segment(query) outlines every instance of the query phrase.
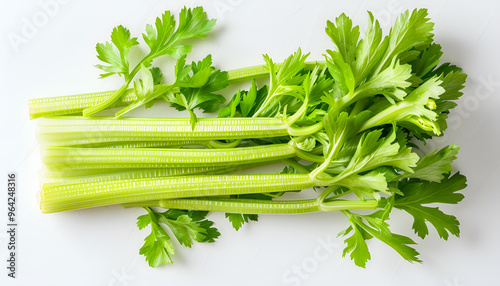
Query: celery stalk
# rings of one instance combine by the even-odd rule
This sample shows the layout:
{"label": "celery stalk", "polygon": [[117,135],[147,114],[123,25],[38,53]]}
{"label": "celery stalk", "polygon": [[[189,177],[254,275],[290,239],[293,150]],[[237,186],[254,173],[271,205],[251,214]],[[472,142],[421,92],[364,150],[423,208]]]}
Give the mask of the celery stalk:
{"label": "celery stalk", "polygon": [[[28,104],[29,106],[29,114],[31,119],[61,115],[74,114],[81,114],[84,109],[97,105],[111,97],[116,91],[106,91],[102,92],[97,92],[74,95],[54,97],[31,99]],[[261,65],[242,68],[228,71],[228,78],[231,83],[268,76],[268,71],[265,66]],[[133,89],[127,89],[124,93],[111,107],[117,107],[129,105],[137,99]],[[324,65],[324,62],[307,62],[305,66],[306,69],[311,70],[318,65]]]}
{"label": "celery stalk", "polygon": [[168,168],[224,166],[239,164],[260,163],[296,157],[295,148],[289,144],[273,144],[269,145],[222,149],[170,149],[148,148],[82,148],[60,147],[47,147],[42,149],[42,159],[47,168],[58,169],[91,169],[114,168]]}
{"label": "celery stalk", "polygon": [[89,144],[105,144],[144,141],[154,142],[177,141],[200,141],[279,137],[288,135],[288,126],[278,118],[200,118],[193,130],[189,119],[183,118],[124,118],[117,120],[111,117],[91,117],[70,116],[64,117],[43,118],[39,120],[38,131],[38,137],[42,146],[75,146]]}
{"label": "celery stalk", "polygon": [[[66,170],[50,170],[46,169],[42,171],[41,176],[42,183],[44,188],[66,185],[119,180],[138,179],[164,177],[178,176],[200,174],[211,175],[228,173],[261,166],[266,163],[251,163],[253,164],[245,164],[226,166],[196,167],[171,168],[129,169],[88,169],[76,170],[72,169]],[[277,163],[278,161],[268,163]]]}
{"label": "celery stalk", "polygon": [[323,202],[319,199],[293,200],[260,200],[244,199],[222,198],[188,198],[186,199],[177,199],[139,202],[123,204],[124,207],[148,206],[153,207],[160,207],[170,209],[185,209],[201,211],[212,211],[232,213],[259,214],[287,214],[308,213],[312,212],[341,210],[358,209],[374,209],[378,206],[378,202],[372,199],[363,201],[359,200],[337,200],[329,202]]}
{"label": "celery stalk", "polygon": [[271,190],[275,192],[299,190],[313,187],[317,184],[307,175],[299,174],[262,174],[260,175],[207,175],[172,177],[137,179],[114,181],[97,182],[49,187],[44,187],[41,192],[41,209],[43,213],[48,213],[114,204],[118,204],[148,200],[155,200],[194,197],[267,192]]}

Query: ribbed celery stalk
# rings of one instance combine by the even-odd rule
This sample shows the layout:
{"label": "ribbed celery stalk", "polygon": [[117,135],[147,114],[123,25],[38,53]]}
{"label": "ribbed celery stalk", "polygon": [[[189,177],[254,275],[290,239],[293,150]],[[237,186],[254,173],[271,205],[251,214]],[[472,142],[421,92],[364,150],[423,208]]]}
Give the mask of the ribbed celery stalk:
{"label": "ribbed celery stalk", "polygon": [[129,142],[110,142],[90,144],[83,144],[74,146],[74,147],[87,148],[147,148],[160,148],[164,147],[166,148],[186,146],[210,146],[210,141],[136,141],[136,142],[133,141]]}
{"label": "ribbed celery stalk", "polygon": [[[104,177],[115,178],[113,180],[128,179],[139,178],[154,177],[169,176],[187,174],[198,174],[220,169],[225,170],[230,167],[189,167],[185,168],[164,168],[132,169],[50,169],[44,168],[41,172],[42,183],[50,183],[55,181],[68,180],[74,180],[87,177]],[[229,168],[236,168],[234,165]]]}
{"label": "ribbed celery stalk", "polygon": [[[30,99],[28,103],[29,107],[29,114],[31,119],[61,115],[74,114],[81,114],[83,109],[97,104],[105,100],[112,95],[115,91],[105,91],[103,92],[97,92],[74,95],[53,97]],[[122,97],[113,104],[113,107],[125,106],[134,102],[137,98],[133,90],[129,89]]]}
{"label": "ribbed celery stalk", "polygon": [[193,167],[202,167],[217,166],[221,167],[239,164],[244,164],[268,162],[295,157],[295,147],[289,144],[273,144],[257,146],[224,149],[179,149],[139,148],[124,149],[96,148],[48,147],[41,149],[43,163],[50,169],[86,169],[121,168],[170,168]]}
{"label": "ribbed celery stalk", "polygon": [[111,117],[100,117],[61,116],[61,117],[45,118],[39,119],[38,130],[38,137],[42,146],[76,146],[84,144],[99,144],[116,142],[161,141],[199,141],[278,137],[288,135],[288,126],[278,118],[199,118],[193,131],[189,118],[123,118],[118,120]]}
{"label": "ribbed celery stalk", "polygon": [[285,201],[263,200],[238,199],[222,198],[206,198],[200,199],[194,198],[192,199],[177,199],[167,200],[151,201],[123,204],[124,207],[148,206],[153,207],[159,207],[173,209],[184,209],[206,211],[212,211],[232,213],[257,214],[290,214],[314,212],[322,211],[317,199],[299,200],[289,200]]}
{"label": "ribbed celery stalk", "polygon": [[63,185],[78,184],[94,182],[109,181],[117,180],[138,179],[160,177],[164,177],[186,175],[200,174],[210,172],[217,170],[225,170],[228,168],[220,167],[222,168],[214,167],[193,167],[191,168],[169,168],[147,169],[135,169],[120,171],[105,172],[108,168],[101,171],[105,173],[98,173],[90,175],[70,177],[66,176],[54,177],[54,174],[46,173],[42,173],[42,183],[44,188],[45,188]]}
{"label": "ribbed celery stalk", "polygon": [[[246,169],[262,166],[265,163],[254,163],[250,164],[244,164],[232,166],[193,167],[175,168],[143,169],[100,169],[78,170],[59,170],[55,171],[47,170],[42,171],[41,176],[41,180],[44,188],[66,185],[119,180],[138,179],[164,177],[189,175],[200,174],[208,174],[212,175],[219,174],[225,174]],[[277,163],[278,161],[267,163]]]}
{"label": "ribbed celery stalk", "polygon": [[205,175],[155,178],[137,179],[76,184],[43,188],[41,192],[41,212],[48,213],[114,204],[142,201],[193,197],[270,192],[290,191],[311,188],[317,184],[307,175],[299,174],[265,174],[260,175]]}
{"label": "ribbed celery stalk", "polygon": [[356,209],[374,209],[378,206],[378,202],[372,199],[366,200],[336,200],[328,202],[323,202],[319,199],[295,200],[261,200],[243,199],[221,198],[189,198],[187,199],[177,199],[154,201],[149,201],[123,204],[124,207],[146,206],[153,207],[159,207],[171,209],[185,209],[203,211],[212,211],[232,213],[259,214],[288,214],[305,213],[323,211],[330,211]]}
{"label": "ribbed celery stalk", "polygon": [[[29,102],[29,114],[31,119],[42,117],[47,117],[59,115],[76,114],[81,114],[83,109],[97,105],[113,95],[115,91],[106,91],[104,92],[98,92],[74,95],[44,98],[32,99]],[[228,77],[230,83],[235,82],[268,76],[268,71],[266,67],[262,65],[255,66],[232,70],[228,71]],[[137,98],[133,90],[134,89],[128,89],[123,96],[114,103],[111,107],[116,107],[123,106],[133,103]],[[311,70],[318,65],[323,66],[325,62],[307,62],[305,66],[305,70]]]}

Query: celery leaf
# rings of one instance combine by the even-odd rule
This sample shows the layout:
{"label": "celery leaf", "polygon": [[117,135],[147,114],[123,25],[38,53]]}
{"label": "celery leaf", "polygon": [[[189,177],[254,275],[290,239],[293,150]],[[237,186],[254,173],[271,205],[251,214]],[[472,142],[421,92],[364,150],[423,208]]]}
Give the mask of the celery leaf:
{"label": "celery leaf", "polygon": [[406,182],[400,182],[399,188],[403,195],[396,195],[394,207],[408,212],[414,219],[413,228],[415,232],[419,237],[424,238],[429,232],[426,222],[429,222],[437,231],[440,237],[447,240],[450,234],[459,236],[459,223],[456,217],[444,213],[438,208],[433,208],[423,205],[438,203],[453,204],[457,204],[464,198],[463,194],[457,192],[466,187],[466,177],[457,173],[450,177],[446,177],[439,182],[422,181],[415,179],[411,179]]}
{"label": "celery leaf", "polygon": [[150,266],[155,267],[165,264],[173,263],[171,255],[175,254],[171,238],[165,229],[162,225],[166,225],[182,246],[192,247],[193,241],[200,242],[213,242],[220,234],[217,229],[213,227],[213,222],[205,219],[208,212],[177,210],[168,210],[162,213],[157,212],[151,208],[145,207],[148,213],[138,217],[137,224],[140,230],[150,225],[151,227],[151,234],[146,237],[144,245],[141,248],[139,253],[145,256]]}
{"label": "celery leaf", "polygon": [[437,149],[431,152],[422,158],[413,169],[413,173],[406,173],[399,176],[398,175],[398,179],[405,178],[415,178],[435,182],[439,182],[444,179],[445,175],[450,173],[452,169],[451,163],[455,160],[458,153],[460,147],[456,145],[450,145],[445,147],[438,151]]}
{"label": "celery leaf", "polygon": [[96,67],[106,72],[106,73],[100,75],[101,79],[115,74],[122,75],[128,80],[129,74],[129,52],[132,47],[139,44],[136,37],[131,38],[130,31],[121,25],[114,28],[111,34],[111,42],[99,43],[96,45],[97,55],[98,59],[109,65],[96,65]]}

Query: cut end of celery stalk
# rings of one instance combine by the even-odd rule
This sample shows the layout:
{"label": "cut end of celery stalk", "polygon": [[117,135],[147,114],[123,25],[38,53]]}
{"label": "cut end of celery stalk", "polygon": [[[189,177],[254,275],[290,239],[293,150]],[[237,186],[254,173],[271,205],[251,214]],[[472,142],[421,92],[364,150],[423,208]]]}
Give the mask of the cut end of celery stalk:
{"label": "cut end of celery stalk", "polygon": [[[30,99],[28,103],[30,119],[34,119],[44,117],[73,114],[82,114],[83,109],[90,107],[104,101],[116,91],[105,91],[103,92],[96,92],[81,94],[67,96],[63,96],[42,98]],[[137,99],[133,90],[129,88],[122,98],[116,101],[113,105],[113,107],[125,106],[130,104]]]}

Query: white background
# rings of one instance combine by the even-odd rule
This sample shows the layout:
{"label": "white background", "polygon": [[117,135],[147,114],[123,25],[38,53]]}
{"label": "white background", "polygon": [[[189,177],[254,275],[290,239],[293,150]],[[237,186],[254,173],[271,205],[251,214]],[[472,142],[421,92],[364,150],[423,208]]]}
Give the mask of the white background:
{"label": "white background", "polygon": [[[434,285],[438,286],[499,285],[500,247],[498,178],[500,170],[499,132],[500,74],[500,14],[498,1],[269,1],[220,0],[216,1],[60,1],[1,1],[0,16],[0,155],[0,285],[145,285],[150,282],[166,285],[364,285]],[[136,217],[144,212],[140,209],[123,209],[118,206],[46,215],[40,213],[37,200],[40,159],[35,137],[36,122],[28,119],[28,98],[53,96],[114,89],[122,84],[119,78],[99,80],[95,44],[107,40],[113,27],[122,23],[137,36],[165,10],[179,11],[183,5],[193,6],[204,5],[209,17],[218,18],[216,29],[207,39],[196,43],[191,59],[198,59],[210,52],[219,68],[228,69],[263,63],[261,54],[267,53],[278,62],[298,48],[311,52],[310,59],[321,59],[325,50],[333,47],[324,31],[325,23],[344,12],[363,28],[367,19],[366,10],[372,11],[386,30],[402,10],[426,6],[435,25],[435,40],[443,46],[445,60],[461,66],[469,75],[465,94],[452,114],[446,136],[429,144],[427,150],[453,143],[463,147],[454,166],[468,177],[469,187],[465,190],[466,198],[460,205],[443,208],[457,216],[461,223],[461,238],[452,237],[448,242],[439,239],[435,231],[423,241],[415,237],[424,264],[409,264],[391,249],[377,241],[369,241],[372,257],[366,269],[357,268],[348,258],[342,258],[343,241],[335,235],[348,225],[346,219],[336,212],[289,216],[261,216],[259,222],[246,225],[236,233],[222,214],[210,214],[222,234],[216,243],[196,245],[190,249],[176,245],[175,264],[156,269],[149,268],[138,251],[148,230],[140,231],[135,226]],[[18,279],[6,278],[6,175],[12,170],[18,173]],[[391,222],[394,231],[411,236],[411,218],[396,212]],[[133,115],[184,116],[161,104],[149,112],[139,111]],[[162,61],[159,66],[169,70],[172,61]]]}

